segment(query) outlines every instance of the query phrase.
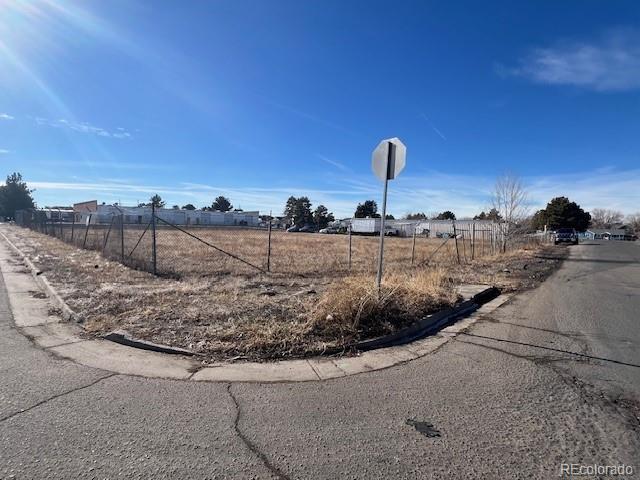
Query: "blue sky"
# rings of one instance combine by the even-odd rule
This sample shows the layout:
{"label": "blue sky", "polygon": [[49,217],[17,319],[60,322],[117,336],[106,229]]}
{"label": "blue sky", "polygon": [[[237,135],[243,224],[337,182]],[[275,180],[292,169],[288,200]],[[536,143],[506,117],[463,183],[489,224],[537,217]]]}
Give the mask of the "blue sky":
{"label": "blue sky", "polygon": [[280,213],[288,195],[308,195],[314,204],[322,203],[339,216],[350,216],[358,203],[370,198],[380,200],[382,187],[370,171],[370,153],[381,139],[398,135],[408,147],[406,170],[390,186],[389,211],[397,216],[413,211],[435,212],[448,209],[463,217],[487,208],[494,178],[507,171],[520,175],[528,186],[532,210],[543,205],[554,196],[566,195],[587,208],[615,208],[627,213],[640,211],[640,19],[638,1],[599,1],[465,2],[344,0],[302,1],[138,1],[1,0],[0,11],[0,173],[19,171],[36,190],[34,196],[40,206],[95,199],[134,205],[157,192],[170,204],[208,205],[219,193],[229,196],[236,207]]}

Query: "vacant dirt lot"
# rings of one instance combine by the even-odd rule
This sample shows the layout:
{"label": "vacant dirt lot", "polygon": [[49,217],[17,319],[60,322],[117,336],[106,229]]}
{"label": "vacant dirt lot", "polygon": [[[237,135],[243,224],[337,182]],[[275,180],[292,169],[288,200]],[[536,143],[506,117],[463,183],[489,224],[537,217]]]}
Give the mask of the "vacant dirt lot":
{"label": "vacant dirt lot", "polygon": [[[532,287],[557,267],[563,249],[544,247],[554,259],[537,258],[538,249],[521,250],[457,265],[452,240],[438,251],[428,267],[411,267],[411,239],[394,239],[389,240],[385,254],[387,272],[381,298],[375,294],[372,274],[376,253],[375,238],[353,237],[353,261],[362,263],[361,273],[348,274],[348,268],[335,272],[331,266],[348,237],[337,235],[293,235],[279,232],[273,262],[278,256],[294,260],[279,265],[290,272],[263,274],[225,257],[226,269],[213,261],[209,248],[179,241],[175,236],[167,244],[168,232],[158,232],[159,248],[169,249],[180,262],[179,278],[159,278],[106,259],[96,251],[83,250],[46,235],[16,226],[3,226],[1,231],[25,252],[46,275],[70,306],[84,318],[84,326],[88,335],[100,335],[121,329],[155,342],[188,348],[205,355],[205,359],[232,358],[275,358],[313,354],[350,345],[353,341],[392,332],[426,315],[456,302],[455,286],[462,283],[488,283],[509,290]],[[248,234],[225,245],[217,231],[217,244],[236,251],[254,251]],[[442,240],[421,239],[421,264],[442,244]]]}

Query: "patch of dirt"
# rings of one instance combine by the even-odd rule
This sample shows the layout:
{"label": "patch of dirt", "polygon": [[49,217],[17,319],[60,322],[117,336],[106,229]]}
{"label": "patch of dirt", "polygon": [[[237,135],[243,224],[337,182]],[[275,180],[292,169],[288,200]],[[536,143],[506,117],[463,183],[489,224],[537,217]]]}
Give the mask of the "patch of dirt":
{"label": "patch of dirt", "polygon": [[508,252],[504,254],[491,257],[478,259],[466,264],[452,266],[450,270],[452,277],[460,283],[481,284],[489,284],[500,288],[502,292],[513,292],[531,289],[536,287],[545,280],[558,269],[562,262],[568,255],[569,251],[567,246],[542,245],[537,247]]}

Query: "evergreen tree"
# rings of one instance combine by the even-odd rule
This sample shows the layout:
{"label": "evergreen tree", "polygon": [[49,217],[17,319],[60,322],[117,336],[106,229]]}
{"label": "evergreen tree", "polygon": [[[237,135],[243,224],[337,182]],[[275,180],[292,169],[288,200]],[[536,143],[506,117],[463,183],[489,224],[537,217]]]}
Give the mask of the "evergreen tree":
{"label": "evergreen tree", "polygon": [[365,218],[369,217],[374,218],[380,218],[380,216],[377,212],[378,209],[377,204],[374,200],[367,200],[363,203],[359,203],[357,207],[354,216],[356,218]]}
{"label": "evergreen tree", "polygon": [[579,231],[583,231],[587,229],[591,220],[591,215],[583,210],[579,205],[571,201],[565,196],[553,198],[547,205],[546,208],[535,213],[532,220],[532,225],[536,228],[542,230],[546,224],[548,229],[553,230],[560,228],[574,228]]}
{"label": "evergreen tree", "polygon": [[229,211],[233,209],[233,205],[231,203],[229,199],[223,196],[218,196],[212,204],[211,209],[215,211],[225,212]]}
{"label": "evergreen tree", "polygon": [[0,215],[8,220],[15,220],[15,212],[18,210],[33,208],[35,204],[31,195],[33,191],[28,188],[27,184],[23,180],[21,174],[15,172],[7,176],[5,185],[0,186]]}

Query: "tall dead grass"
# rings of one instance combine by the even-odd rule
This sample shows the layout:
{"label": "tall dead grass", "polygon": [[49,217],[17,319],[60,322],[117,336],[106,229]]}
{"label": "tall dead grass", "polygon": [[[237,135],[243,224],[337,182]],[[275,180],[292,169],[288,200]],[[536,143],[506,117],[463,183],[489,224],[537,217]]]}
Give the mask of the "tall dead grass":
{"label": "tall dead grass", "polygon": [[332,284],[322,296],[311,314],[310,328],[316,333],[327,337],[362,335],[369,337],[389,333],[408,325],[433,312],[452,305],[459,299],[453,282],[441,268],[428,270],[416,270],[410,273],[391,273],[384,278],[379,293],[371,276],[359,275],[343,278]]}

